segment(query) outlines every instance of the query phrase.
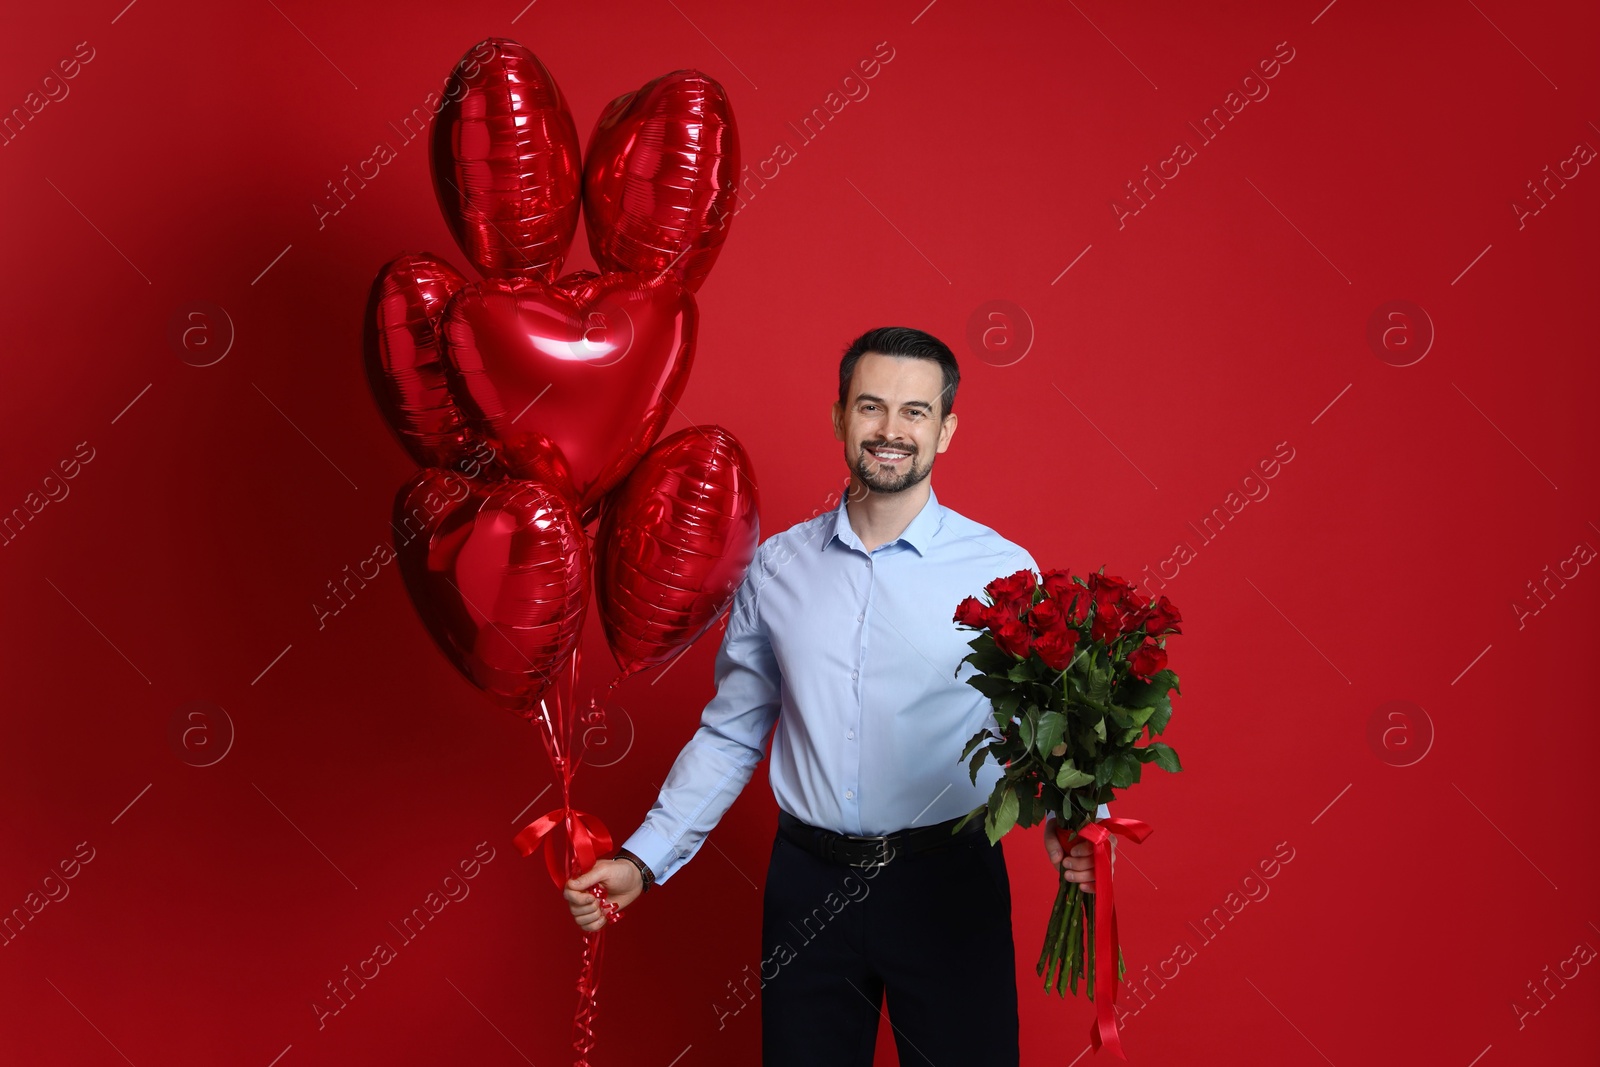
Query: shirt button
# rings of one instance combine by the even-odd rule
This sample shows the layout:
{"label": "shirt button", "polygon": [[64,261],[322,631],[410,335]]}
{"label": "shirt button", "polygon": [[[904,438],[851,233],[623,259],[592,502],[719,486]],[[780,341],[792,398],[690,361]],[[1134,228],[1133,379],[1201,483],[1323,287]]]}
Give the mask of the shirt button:
{"label": "shirt button", "polygon": [[847,790],[845,793],[845,797],[848,799],[854,799],[854,794],[853,790]]}
{"label": "shirt button", "polygon": [[853,739],[855,735],[854,730],[847,731],[847,739]]}
{"label": "shirt button", "polygon": [[851,676],[853,680],[858,678],[858,671],[853,670]]}
{"label": "shirt button", "polygon": [[858,622],[864,621],[864,613],[858,615]]}

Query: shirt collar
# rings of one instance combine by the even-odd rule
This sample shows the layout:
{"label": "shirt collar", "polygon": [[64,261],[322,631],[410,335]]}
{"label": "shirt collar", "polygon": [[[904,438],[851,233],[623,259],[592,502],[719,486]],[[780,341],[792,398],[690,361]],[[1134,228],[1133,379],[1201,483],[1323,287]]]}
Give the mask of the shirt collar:
{"label": "shirt collar", "polygon": [[[936,494],[930,484],[928,499],[897,540],[907,542],[921,555],[925,556],[935,534],[942,524],[944,506],[939,504]],[[824,549],[836,538],[848,547],[865,548],[851,526],[847,508],[848,496],[844,495],[836,507],[831,536],[822,543]]]}

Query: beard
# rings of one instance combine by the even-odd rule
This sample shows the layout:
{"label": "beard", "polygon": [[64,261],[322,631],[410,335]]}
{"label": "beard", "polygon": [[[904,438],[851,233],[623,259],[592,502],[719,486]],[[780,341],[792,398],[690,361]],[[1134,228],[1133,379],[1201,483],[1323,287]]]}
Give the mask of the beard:
{"label": "beard", "polygon": [[931,453],[923,466],[916,465],[920,452],[913,452],[906,461],[904,470],[895,471],[885,468],[867,451],[867,445],[859,447],[856,463],[853,469],[859,480],[871,490],[882,493],[898,493],[910,488],[927,478],[931,472],[933,460]]}

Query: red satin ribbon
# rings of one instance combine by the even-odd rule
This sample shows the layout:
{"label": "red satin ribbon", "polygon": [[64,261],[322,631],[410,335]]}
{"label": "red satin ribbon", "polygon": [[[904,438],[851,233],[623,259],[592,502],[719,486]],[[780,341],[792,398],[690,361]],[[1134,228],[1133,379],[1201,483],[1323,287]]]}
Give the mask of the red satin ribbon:
{"label": "red satin ribbon", "polygon": [[[544,850],[548,870],[558,889],[563,888],[569,876],[568,869],[574,858],[579,872],[588,871],[602,855],[612,852],[612,836],[598,817],[573,808],[552,810],[526,826],[514,837],[514,844],[525,858],[549,842]],[[594,1022],[595,1021],[603,930],[584,935],[583,957],[577,984],[578,1004],[574,1022],[575,1067],[589,1067],[588,1055],[595,1045]],[[603,886],[597,885],[590,889],[606,910],[609,923],[617,920],[622,912],[607,902]],[[553,831],[559,826],[565,830],[571,848],[557,848]]]}
{"label": "red satin ribbon", "polygon": [[[1058,839],[1068,851],[1079,838],[1089,841],[1093,847],[1096,937],[1094,946],[1096,970],[1093,996],[1096,1003],[1096,1018],[1090,1029],[1091,1045],[1096,1052],[1104,1045],[1121,1060],[1127,1058],[1121,1046],[1116,1022],[1115,1005],[1119,952],[1110,857],[1111,834],[1118,834],[1140,844],[1151,831],[1150,825],[1137,819],[1112,817],[1088,823],[1073,833],[1057,828]],[[1085,953],[1088,947],[1085,927]]]}
{"label": "red satin ribbon", "polygon": [[[545,851],[547,867],[557,888],[563,888],[571,874],[566,870],[572,857],[568,853],[575,854],[579,873],[587,871],[594,866],[597,859],[612,851],[612,836],[597,816],[571,808],[552,810],[528,825],[514,837],[514,843],[524,857],[529,856],[541,847],[547,837],[551,837],[552,843]],[[571,849],[559,849],[553,844],[552,832],[558,825],[563,827],[571,844]]]}

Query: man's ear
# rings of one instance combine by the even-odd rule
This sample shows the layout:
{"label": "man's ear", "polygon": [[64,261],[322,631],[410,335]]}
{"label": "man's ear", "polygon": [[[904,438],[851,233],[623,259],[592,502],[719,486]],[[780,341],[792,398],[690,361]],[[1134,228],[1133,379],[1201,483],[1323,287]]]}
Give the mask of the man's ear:
{"label": "man's ear", "polygon": [[843,424],[843,406],[840,402],[836,401],[831,406],[831,412],[836,440],[844,441]]}
{"label": "man's ear", "polygon": [[936,451],[940,453],[945,452],[955,431],[957,423],[957,415],[952,411],[942,420],[939,443]]}

